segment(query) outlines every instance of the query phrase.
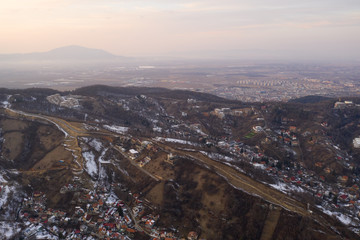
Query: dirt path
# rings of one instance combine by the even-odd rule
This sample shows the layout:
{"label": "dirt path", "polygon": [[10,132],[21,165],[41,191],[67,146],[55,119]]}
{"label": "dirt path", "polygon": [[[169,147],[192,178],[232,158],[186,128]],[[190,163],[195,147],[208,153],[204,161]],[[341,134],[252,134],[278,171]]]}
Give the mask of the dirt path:
{"label": "dirt path", "polygon": [[277,207],[272,208],[274,209],[269,210],[266,221],[265,222],[265,226],[264,226],[260,240],[271,240],[273,235],[279,219],[281,214],[281,209]]}
{"label": "dirt path", "polygon": [[[31,120],[44,120],[49,122],[55,125],[58,129],[64,133],[65,137],[64,141],[68,150],[72,152],[74,159],[73,163],[71,167],[74,174],[80,174],[83,172],[83,168],[84,160],[82,156],[82,152],[79,146],[78,141],[78,137],[85,136],[89,136],[86,130],[81,129],[76,127],[72,125],[68,122],[62,119],[57,118],[38,114],[32,114],[19,111],[11,109],[5,109],[5,112],[10,116],[21,116]],[[46,170],[51,170],[50,168]]]}

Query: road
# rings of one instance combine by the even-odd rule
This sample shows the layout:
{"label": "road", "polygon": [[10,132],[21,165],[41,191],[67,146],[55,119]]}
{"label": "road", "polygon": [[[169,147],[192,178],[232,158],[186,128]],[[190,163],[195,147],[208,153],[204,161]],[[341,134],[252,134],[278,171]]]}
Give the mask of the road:
{"label": "road", "polygon": [[250,194],[258,196],[264,199],[269,202],[279,206],[290,211],[295,212],[303,216],[307,216],[309,215],[306,204],[293,199],[281,192],[255,180],[231,167],[211,159],[201,153],[188,151],[172,148],[168,146],[158,142],[156,144],[160,147],[168,151],[175,153],[180,156],[183,156],[202,163],[208,166],[211,166],[214,171],[219,175],[223,177],[233,186],[238,189],[240,189]]}

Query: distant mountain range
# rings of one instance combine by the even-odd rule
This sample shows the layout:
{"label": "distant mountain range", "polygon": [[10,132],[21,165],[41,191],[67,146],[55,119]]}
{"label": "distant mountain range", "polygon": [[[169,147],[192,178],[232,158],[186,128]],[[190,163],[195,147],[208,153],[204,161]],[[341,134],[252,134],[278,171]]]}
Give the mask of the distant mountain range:
{"label": "distant mountain range", "polygon": [[67,46],[54,49],[47,52],[42,52],[22,54],[0,54],[0,61],[111,61],[125,59],[127,57],[117,56],[103,50],[98,49],[94,49],[78,46]]}

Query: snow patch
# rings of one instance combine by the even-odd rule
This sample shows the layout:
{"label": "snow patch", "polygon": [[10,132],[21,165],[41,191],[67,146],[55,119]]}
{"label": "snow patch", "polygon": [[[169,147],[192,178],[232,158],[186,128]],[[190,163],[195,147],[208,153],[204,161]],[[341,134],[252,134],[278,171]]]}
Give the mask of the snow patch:
{"label": "snow patch", "polygon": [[11,106],[10,102],[9,104],[9,99],[10,99],[12,95],[8,95],[7,98],[8,99],[0,103],[5,107],[3,108],[10,108]]}
{"label": "snow patch", "polygon": [[0,183],[7,183],[7,179],[6,181],[2,174],[0,174]]}
{"label": "snow patch", "polygon": [[276,184],[268,184],[272,187],[284,193],[287,193],[291,191],[301,192],[305,192],[304,191],[302,188],[288,184],[282,183],[283,182],[279,182]]}
{"label": "snow patch", "polygon": [[187,145],[198,146],[198,144],[188,141],[179,139],[168,138],[156,137],[155,140],[158,141],[163,141],[167,142],[180,144]]}
{"label": "snow patch", "polygon": [[255,163],[251,164],[256,168],[259,168],[265,170],[266,168],[267,167],[263,164]]}
{"label": "snow patch", "polygon": [[112,192],[110,195],[106,200],[106,204],[109,206],[113,206],[114,204],[118,199]]}
{"label": "snow patch", "polygon": [[202,154],[212,159],[213,160],[217,161],[222,160],[228,162],[232,162],[236,161],[232,158],[218,153],[213,153],[202,151],[200,151]]}
{"label": "snow patch", "polygon": [[352,221],[353,220],[349,217],[343,214],[339,213],[336,215],[336,217],[337,219],[346,225],[349,225]]}
{"label": "snow patch", "polygon": [[128,127],[125,127],[113,125],[109,126],[111,125],[103,125],[104,128],[108,130],[116,133],[123,134],[127,132],[128,131]]}
{"label": "snow patch", "polygon": [[6,222],[0,222],[0,238],[3,239],[11,239],[13,236],[21,231],[21,228],[20,228],[18,223]]}
{"label": "snow patch", "polygon": [[102,163],[111,163],[111,161],[109,160],[105,160],[104,157],[108,149],[104,149],[106,150],[102,151],[101,156],[99,158],[99,162]]}
{"label": "snow patch", "polygon": [[0,208],[4,207],[4,206],[7,202],[8,204],[9,194],[15,191],[15,187],[7,185],[6,185],[2,187],[0,197]]}
{"label": "snow patch", "polygon": [[351,217],[345,215],[345,214],[337,212],[333,212],[329,210],[324,208],[323,206],[319,205],[317,205],[318,208],[322,210],[322,212],[330,216],[334,216],[340,221],[344,224],[347,225],[351,224],[353,222],[352,218],[349,218]]}
{"label": "snow patch", "polygon": [[161,133],[162,132],[162,128],[160,127],[153,127],[153,131],[156,132],[160,132]]}
{"label": "snow patch", "polygon": [[98,152],[100,152],[101,151],[103,147],[102,142],[101,143],[98,139],[94,139],[88,143],[91,147],[92,147]]}
{"label": "snow patch", "polygon": [[93,178],[95,178],[97,176],[98,172],[98,167],[95,160],[95,156],[91,151],[89,152],[84,152],[82,153],[83,157],[85,160],[85,171]]}

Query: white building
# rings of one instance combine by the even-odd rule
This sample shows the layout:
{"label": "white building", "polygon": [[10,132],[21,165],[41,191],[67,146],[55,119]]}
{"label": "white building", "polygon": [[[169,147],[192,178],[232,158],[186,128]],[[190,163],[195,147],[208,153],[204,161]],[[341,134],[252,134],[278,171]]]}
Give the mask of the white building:
{"label": "white building", "polygon": [[138,156],[139,152],[134,149],[130,149],[129,152],[129,157],[133,160]]}
{"label": "white building", "polygon": [[263,131],[263,128],[260,126],[254,126],[253,129],[255,132],[259,132]]}
{"label": "white building", "polygon": [[336,102],[334,106],[335,109],[344,109],[346,106],[347,105],[343,102]]}
{"label": "white building", "polygon": [[356,138],[353,140],[353,144],[355,148],[360,148],[360,138]]}

